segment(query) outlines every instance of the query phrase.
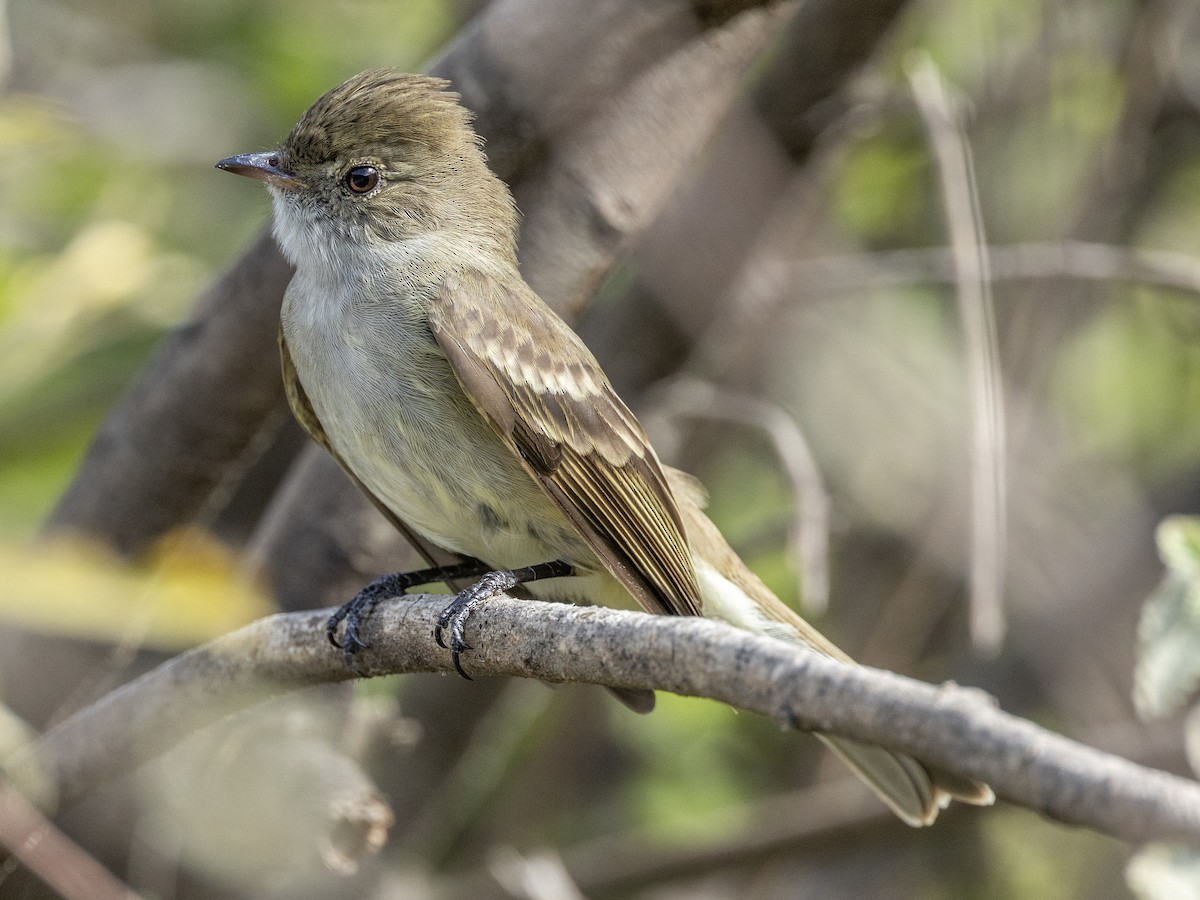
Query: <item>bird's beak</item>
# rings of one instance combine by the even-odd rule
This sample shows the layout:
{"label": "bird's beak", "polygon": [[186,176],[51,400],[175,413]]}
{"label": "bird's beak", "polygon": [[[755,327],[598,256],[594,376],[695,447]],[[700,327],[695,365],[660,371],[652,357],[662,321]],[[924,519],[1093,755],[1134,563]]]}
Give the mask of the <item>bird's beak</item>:
{"label": "bird's beak", "polygon": [[305,187],[305,183],[279,167],[280,157],[279,152],[264,152],[232,156],[216,163],[215,167],[226,171],[260,180],[271,186],[285,190],[295,190]]}

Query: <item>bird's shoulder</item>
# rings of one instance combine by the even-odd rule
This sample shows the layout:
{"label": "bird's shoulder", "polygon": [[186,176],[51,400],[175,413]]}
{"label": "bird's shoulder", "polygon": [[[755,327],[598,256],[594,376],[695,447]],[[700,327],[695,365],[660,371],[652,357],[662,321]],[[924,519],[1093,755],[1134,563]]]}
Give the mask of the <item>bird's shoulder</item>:
{"label": "bird's shoulder", "polygon": [[[649,442],[641,426],[617,394],[594,356],[572,329],[538,297],[519,275],[501,277],[476,270],[446,276],[430,307],[430,326],[470,389],[478,389],[493,400],[485,411],[499,414],[500,424],[507,430],[526,430],[582,455],[597,454],[611,465],[621,466],[649,453]],[[491,397],[498,388],[504,399]]]}

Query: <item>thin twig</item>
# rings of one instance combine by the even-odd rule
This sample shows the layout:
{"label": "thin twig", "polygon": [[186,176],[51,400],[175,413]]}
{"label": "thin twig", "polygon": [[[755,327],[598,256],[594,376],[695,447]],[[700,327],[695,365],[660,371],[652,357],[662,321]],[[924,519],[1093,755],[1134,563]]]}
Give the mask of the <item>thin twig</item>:
{"label": "thin twig", "polygon": [[6,781],[0,780],[0,844],[46,884],[67,900],[137,900],[141,896],[124,884],[60,830]]}
{"label": "thin twig", "polygon": [[818,465],[801,428],[790,414],[780,406],[761,397],[681,376],[656,389],[653,399],[671,415],[728,421],[760,430],[769,440],[792,487],[794,509],[788,542],[795,556],[802,586],[801,595],[805,610],[817,616],[827,611],[829,594],[828,553],[830,522],[830,501]]}
{"label": "thin twig", "polygon": [[525,746],[531,731],[542,722],[550,705],[551,693],[537,684],[514,681],[477,723],[470,741],[456,758],[444,777],[422,805],[407,812],[405,832],[390,849],[397,856],[436,862],[447,859],[481,810],[501,789],[513,763],[514,756]]}
{"label": "thin twig", "polygon": [[491,875],[505,890],[508,896],[525,900],[587,900],[571,877],[561,858],[551,851],[523,855],[512,846],[502,845],[489,852],[488,869]]}
{"label": "thin twig", "polygon": [[[1070,240],[1054,242],[1030,242],[988,247],[991,281],[1030,281],[1065,278],[1088,281],[1143,284],[1200,295],[1200,259],[1183,253]],[[902,286],[956,281],[952,250],[943,246],[860,253],[764,263],[762,277],[782,303],[794,296],[810,297],[857,291],[874,286]]]}
{"label": "thin twig", "polygon": [[926,54],[912,60],[908,73],[916,104],[925,123],[941,180],[943,200],[956,274],[956,290],[965,346],[972,419],[971,462],[972,529],[970,574],[971,592],[970,632],[974,646],[992,655],[997,654],[1005,632],[1003,598],[1006,534],[1005,424],[995,312],[991,291],[987,249],[970,149],[940,75]]}
{"label": "thin twig", "polygon": [[[748,633],[716,621],[498,598],[476,612],[466,638],[477,650],[466,655],[466,667],[474,674],[532,677],[551,682],[584,682],[705,697],[770,716],[785,725],[843,735],[908,752],[936,766],[992,785],[998,796],[1062,821],[1079,824],[1130,841],[1178,839],[1200,844],[1200,785],[1094,750],[994,708],[979,692],[950,685],[933,686],[878,670],[841,664],[794,645]],[[272,616],[172,660],[55,727],[5,767],[22,783],[46,779],[70,800],[159,753],[202,724],[278,692],[351,677],[339,654],[323,637],[327,611]],[[447,598],[424,595],[379,607],[364,631],[371,648],[358,656],[358,666],[367,674],[451,671],[450,655],[433,641],[432,627]]]}
{"label": "thin twig", "polygon": [[[847,777],[775,796],[728,813],[729,818],[746,824],[731,833],[727,829],[710,839],[679,842],[665,838],[660,828],[641,828],[584,841],[561,851],[562,864],[573,880],[588,896],[625,894],[686,876],[693,878],[775,854],[811,847],[821,840],[835,842],[851,834],[860,839],[865,829],[894,826],[895,818],[855,779]],[[497,884],[495,874],[478,870],[446,879],[435,892],[439,900],[496,900],[508,896]]]}

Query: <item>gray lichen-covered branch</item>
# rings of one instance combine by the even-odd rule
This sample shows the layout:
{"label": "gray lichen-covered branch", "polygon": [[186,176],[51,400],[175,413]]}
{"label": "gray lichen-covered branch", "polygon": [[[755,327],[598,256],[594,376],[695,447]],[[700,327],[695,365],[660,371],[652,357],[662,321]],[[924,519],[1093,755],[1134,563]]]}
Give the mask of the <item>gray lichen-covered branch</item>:
{"label": "gray lichen-covered branch", "polygon": [[[1082,825],[1126,840],[1177,839],[1200,844],[1200,785],[1084,746],[999,710],[980,692],[955,686],[933,686],[879,670],[845,666],[773,639],[753,636],[718,622],[499,598],[482,608],[470,621],[467,638],[478,649],[465,656],[465,666],[474,676],[501,675],[656,690],[709,698],[766,715],[788,726],[833,732],[902,749],[952,771],[990,783],[1000,798],[1062,821]],[[65,803],[167,749],[185,735],[222,716],[280,692],[350,678],[339,653],[325,641],[323,611],[272,616],[172,660],[56,726],[6,769],[21,782],[48,782]],[[365,631],[371,647],[357,659],[364,674],[450,672],[450,655],[433,641],[432,623],[446,602],[445,597],[418,596],[379,608]]]}

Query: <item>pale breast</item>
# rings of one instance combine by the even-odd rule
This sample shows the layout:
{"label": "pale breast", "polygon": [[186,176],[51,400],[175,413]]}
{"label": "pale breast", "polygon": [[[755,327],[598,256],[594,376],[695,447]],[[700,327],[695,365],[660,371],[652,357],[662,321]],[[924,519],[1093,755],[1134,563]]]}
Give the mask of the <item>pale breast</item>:
{"label": "pale breast", "polygon": [[590,568],[595,559],[558,510],[467,398],[428,329],[418,303],[394,298],[388,303],[358,301],[340,285],[320,284],[298,271],[285,300],[282,324],[297,374],[334,449],[370,491],[410,526],[443,547],[476,557],[498,567],[511,568],[561,558]]}

